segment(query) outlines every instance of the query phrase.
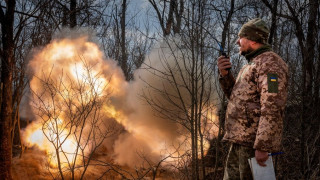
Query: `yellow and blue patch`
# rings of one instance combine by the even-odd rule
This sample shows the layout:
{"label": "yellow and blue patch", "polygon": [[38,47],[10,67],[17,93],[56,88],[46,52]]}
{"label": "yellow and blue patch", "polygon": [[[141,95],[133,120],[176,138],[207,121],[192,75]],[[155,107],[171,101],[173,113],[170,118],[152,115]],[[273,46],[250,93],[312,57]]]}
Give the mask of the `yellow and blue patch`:
{"label": "yellow and blue patch", "polygon": [[276,82],[277,80],[277,78],[275,77],[270,77],[270,81],[272,82]]}
{"label": "yellow and blue patch", "polygon": [[271,93],[278,93],[278,75],[273,73],[268,73],[267,78],[268,76],[268,92]]}

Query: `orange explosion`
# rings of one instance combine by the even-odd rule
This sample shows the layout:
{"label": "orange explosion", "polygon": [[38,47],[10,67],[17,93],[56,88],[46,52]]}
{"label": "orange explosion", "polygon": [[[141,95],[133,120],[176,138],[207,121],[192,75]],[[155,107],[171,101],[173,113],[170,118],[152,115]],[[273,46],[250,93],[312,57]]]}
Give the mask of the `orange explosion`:
{"label": "orange explosion", "polygon": [[[155,117],[150,107],[140,104],[145,104],[138,101],[137,97],[142,85],[142,81],[129,84],[125,81],[121,70],[114,61],[105,59],[97,44],[89,41],[87,36],[73,39],[69,38],[55,40],[35,54],[29,65],[34,75],[30,83],[32,94],[31,103],[33,112],[38,118],[24,130],[24,141],[29,146],[36,146],[47,153],[50,164],[54,167],[60,166],[67,168],[75,164],[80,165],[94,149],[94,145],[99,144],[107,134],[110,128],[104,127],[112,119],[123,125],[131,136],[121,135],[114,143],[114,153],[117,163],[135,166],[139,157],[135,148],[144,148],[144,152],[155,162],[164,157],[168,157],[166,161],[171,162],[177,161],[176,157],[190,150],[190,141],[188,135],[183,131],[177,132],[178,125],[163,119]],[[214,112],[210,112],[211,116],[203,115],[213,123],[216,117]],[[210,128],[215,128],[215,124],[206,124],[203,130],[208,132]],[[209,144],[205,144],[206,150]]]}
{"label": "orange explosion", "polygon": [[112,118],[121,120],[123,117],[121,112],[116,110],[110,102],[110,94],[114,97],[123,96],[124,91],[119,90],[125,89],[127,85],[121,73],[114,62],[104,60],[103,55],[95,43],[88,41],[88,36],[84,36],[76,39],[63,39],[55,40],[40,51],[36,52],[29,66],[35,74],[30,83],[32,94],[32,99],[31,104],[34,112],[37,116],[37,120],[27,127],[24,133],[24,141],[29,146],[35,146],[47,152],[50,164],[55,167],[60,163],[63,168],[74,164],[81,164],[84,159],[91,150],[97,141],[102,141],[103,133],[104,129],[95,130],[94,128],[103,126],[105,122],[103,122],[104,118]]}

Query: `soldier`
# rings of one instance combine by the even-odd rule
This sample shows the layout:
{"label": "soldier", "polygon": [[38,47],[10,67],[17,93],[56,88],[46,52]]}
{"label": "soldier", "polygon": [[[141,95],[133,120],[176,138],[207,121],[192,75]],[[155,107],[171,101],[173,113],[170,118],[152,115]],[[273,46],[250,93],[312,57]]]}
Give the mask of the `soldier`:
{"label": "soldier", "polygon": [[244,56],[248,60],[248,64],[244,65],[235,80],[229,69],[231,66],[230,59],[221,55],[218,59],[218,66],[220,74],[219,82],[226,96],[229,100],[226,112],[225,133],[223,140],[231,143],[227,159],[224,176],[224,179],[252,179],[252,175],[248,161],[248,158],[255,157],[259,165],[265,166],[264,162],[268,159],[268,152],[277,152],[280,150],[283,125],[283,117],[287,96],[288,68],[286,64],[279,55],[272,51],[271,47],[267,42],[269,34],[269,30],[266,24],[263,20],[256,18],[243,25],[239,32],[237,43],[239,47],[239,53]]}

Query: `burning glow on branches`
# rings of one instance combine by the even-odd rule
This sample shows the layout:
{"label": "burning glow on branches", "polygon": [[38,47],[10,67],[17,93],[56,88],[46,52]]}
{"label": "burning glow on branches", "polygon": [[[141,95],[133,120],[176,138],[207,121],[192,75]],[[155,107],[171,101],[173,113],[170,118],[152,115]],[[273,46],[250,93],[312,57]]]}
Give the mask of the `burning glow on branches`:
{"label": "burning glow on branches", "polygon": [[[33,113],[37,116],[37,120],[32,123],[25,129],[23,139],[28,146],[35,146],[48,153],[48,160],[53,168],[59,166],[68,171],[72,165],[80,166],[84,162],[93,148],[93,144],[99,144],[100,137],[105,137],[107,132],[112,128],[102,127],[112,121],[116,122],[126,129],[126,132],[114,139],[112,143],[105,145],[113,147],[113,155],[116,163],[135,167],[144,154],[151,160],[147,162],[159,162],[164,156],[167,163],[179,164],[179,158],[190,156],[191,139],[185,129],[181,128],[181,124],[155,116],[151,107],[138,101],[144,85],[142,80],[130,83],[126,82],[121,70],[115,61],[105,59],[97,44],[89,41],[87,35],[77,38],[56,39],[39,51],[35,53],[29,65],[34,75],[30,83],[32,94],[32,101]],[[205,121],[203,127],[202,132],[216,132],[215,125],[216,118],[213,107],[201,119]],[[149,78],[148,82],[152,81],[157,82],[155,86],[163,87],[163,83],[158,79],[144,74],[140,75]],[[210,144],[204,143],[205,150]],[[137,149],[144,153],[139,156]],[[151,96],[160,96],[151,93]],[[162,96],[156,98],[162,100]],[[92,128],[97,127],[98,131]]]}
{"label": "burning glow on branches", "polygon": [[[113,89],[125,89],[126,84],[120,70],[116,66],[116,62],[106,61],[103,57],[103,55],[96,44],[88,41],[88,37],[84,36],[76,39],[59,39],[54,41],[35,54],[29,65],[33,71],[34,75],[30,83],[30,87],[33,92],[31,104],[33,108],[33,112],[37,115],[38,119],[26,128],[24,132],[24,140],[27,145],[32,146],[36,146],[48,153],[48,159],[53,167],[61,166],[63,168],[72,166],[74,164],[79,165],[83,162],[78,159],[80,159],[90,153],[91,145],[97,142],[97,135],[102,135],[92,127],[101,125],[102,117],[109,118],[115,118],[120,114],[108,100],[108,96],[112,93],[113,97],[119,96],[118,92]],[[101,108],[107,111],[100,111]]]}

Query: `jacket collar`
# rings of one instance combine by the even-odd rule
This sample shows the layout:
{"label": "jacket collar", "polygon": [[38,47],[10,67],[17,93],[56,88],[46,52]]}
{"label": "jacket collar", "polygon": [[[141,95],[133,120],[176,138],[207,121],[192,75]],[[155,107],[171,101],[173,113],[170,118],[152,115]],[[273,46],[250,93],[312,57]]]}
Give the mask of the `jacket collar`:
{"label": "jacket collar", "polygon": [[267,45],[264,45],[257,49],[245,55],[245,57],[248,61],[249,62],[254,58],[259,55],[265,52],[272,51],[272,49],[270,45],[269,44],[265,44]]}

